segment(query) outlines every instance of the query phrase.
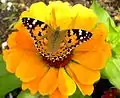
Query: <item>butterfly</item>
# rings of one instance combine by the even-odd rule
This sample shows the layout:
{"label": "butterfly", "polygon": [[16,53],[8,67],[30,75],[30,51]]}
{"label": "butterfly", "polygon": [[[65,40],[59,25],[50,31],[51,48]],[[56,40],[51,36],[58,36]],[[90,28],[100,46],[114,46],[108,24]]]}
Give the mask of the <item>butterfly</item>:
{"label": "butterfly", "polygon": [[92,37],[92,33],[81,29],[74,29],[64,30],[60,30],[60,27],[58,27],[55,29],[43,22],[39,20],[33,19],[35,18],[23,17],[22,20],[22,22],[25,28],[27,29],[34,41],[34,44],[37,50],[39,51],[40,55],[49,60],[55,62],[55,61],[64,60],[65,57],[66,59],[68,55],[72,52],[74,48],[83,43],[87,41]]}

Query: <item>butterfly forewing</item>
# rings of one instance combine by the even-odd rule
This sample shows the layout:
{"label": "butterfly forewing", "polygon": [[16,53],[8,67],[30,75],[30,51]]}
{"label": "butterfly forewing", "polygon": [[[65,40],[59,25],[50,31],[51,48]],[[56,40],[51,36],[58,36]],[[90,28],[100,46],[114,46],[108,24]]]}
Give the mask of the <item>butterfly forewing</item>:
{"label": "butterfly forewing", "polygon": [[67,45],[69,45],[67,46],[72,48],[73,47],[79,46],[78,45],[83,43],[87,41],[92,37],[92,33],[84,30],[78,29],[70,29],[72,30],[68,30],[65,37]]}
{"label": "butterfly forewing", "polygon": [[47,41],[47,37],[46,37],[49,30],[49,29],[48,25],[41,21],[31,18],[24,17],[23,19],[22,17],[22,22],[23,24],[27,29],[34,41],[35,45],[39,51],[42,50],[44,52],[46,48],[45,45]]}

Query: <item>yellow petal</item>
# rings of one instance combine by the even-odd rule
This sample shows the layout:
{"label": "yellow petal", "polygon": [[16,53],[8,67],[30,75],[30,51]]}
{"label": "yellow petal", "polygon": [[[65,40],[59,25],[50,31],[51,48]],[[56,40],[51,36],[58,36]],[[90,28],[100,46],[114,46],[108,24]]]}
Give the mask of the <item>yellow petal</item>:
{"label": "yellow petal", "polygon": [[94,83],[98,80],[100,79],[100,71],[97,71],[89,69],[79,64],[72,62],[70,62],[69,65],[70,68],[73,72],[77,78],[80,83],[88,85],[92,85]]}
{"label": "yellow petal", "polygon": [[[94,26],[96,23],[97,17],[93,11],[92,9],[89,9],[85,7],[80,4],[77,4],[73,6],[72,9],[72,15],[74,22],[73,20],[72,28],[79,29],[79,28],[82,29],[87,30],[91,30]],[[84,13],[86,14],[83,14]]]}
{"label": "yellow petal", "polygon": [[69,77],[65,71],[65,69],[64,68],[60,68],[59,71],[59,75],[58,76],[59,80],[59,84],[58,87],[60,91],[63,95],[71,95],[75,92],[76,88],[76,85],[73,80]]}
{"label": "yellow petal", "polygon": [[34,18],[43,22],[46,22],[48,18],[49,14],[49,12],[47,6],[44,4],[46,3],[40,2],[36,3],[35,3],[31,5],[30,10],[29,10],[33,17]]}
{"label": "yellow petal", "polygon": [[51,67],[47,73],[46,73],[42,79],[39,84],[39,90],[40,94],[45,95],[52,94],[54,92],[58,85],[58,69],[56,69],[52,67]]}
{"label": "yellow petal", "polygon": [[42,68],[43,69],[45,65],[42,61],[39,55],[40,54],[37,54],[33,52],[26,51],[24,55],[21,59],[21,63],[20,61],[19,65],[16,70],[16,73],[15,73],[18,78],[24,82],[28,82],[36,78],[39,74],[43,72],[44,74],[44,69],[42,72]]}
{"label": "yellow petal", "polygon": [[50,98],[68,98],[68,96],[62,95],[58,89],[56,89],[52,94],[51,96],[50,94]]}
{"label": "yellow petal", "polygon": [[91,95],[92,94],[94,89],[93,85],[89,85],[81,84],[78,80],[76,76],[69,67],[68,65],[66,68],[66,69],[69,74],[75,82],[82,93],[84,95]]}
{"label": "yellow petal", "polygon": [[50,15],[51,26],[55,28],[56,27],[60,27],[61,31],[63,28],[64,30],[69,28],[72,18],[71,20],[71,5],[70,7],[69,3],[65,2],[64,3],[60,1],[55,1],[57,2],[49,2],[48,9],[49,7],[50,13],[51,17]]}

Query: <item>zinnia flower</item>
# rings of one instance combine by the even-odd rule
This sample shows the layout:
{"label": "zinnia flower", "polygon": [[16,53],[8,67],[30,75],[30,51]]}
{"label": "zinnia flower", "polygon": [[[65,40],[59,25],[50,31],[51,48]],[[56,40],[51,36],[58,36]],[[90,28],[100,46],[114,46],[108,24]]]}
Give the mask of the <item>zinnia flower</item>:
{"label": "zinnia flower", "polygon": [[76,89],[76,84],[83,95],[91,95],[94,89],[93,84],[100,79],[100,70],[105,67],[105,63],[110,56],[111,55],[110,46],[105,40],[107,36],[107,31],[104,25],[100,23],[96,25],[97,17],[93,11],[93,10],[89,9],[85,7],[80,4],[77,4],[73,6],[66,2],[55,1],[53,2],[49,2],[49,5],[46,5],[42,2],[34,3],[28,11],[24,11],[20,17],[19,21],[16,24],[14,28],[18,30],[18,31],[11,33],[7,41],[8,49],[3,49],[4,59],[6,62],[6,67],[8,71],[15,74],[22,82],[22,90],[29,89],[32,95],[38,92],[42,95],[50,95],[50,98],[66,98],[74,93]]}

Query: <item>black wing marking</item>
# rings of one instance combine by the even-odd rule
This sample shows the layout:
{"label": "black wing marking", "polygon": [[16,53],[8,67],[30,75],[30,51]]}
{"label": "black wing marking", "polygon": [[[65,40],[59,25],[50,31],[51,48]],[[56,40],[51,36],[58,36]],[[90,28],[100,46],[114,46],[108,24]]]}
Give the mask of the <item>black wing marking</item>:
{"label": "black wing marking", "polygon": [[67,46],[73,48],[74,48],[83,43],[89,40],[90,40],[91,36],[92,38],[92,33],[84,30],[78,29],[70,29],[72,30],[68,30],[66,36]]}
{"label": "black wing marking", "polygon": [[[22,17],[22,23],[23,23],[26,28],[27,26],[27,29],[36,29],[34,28],[38,25],[41,27],[42,24],[44,24],[44,22],[31,18],[24,17],[23,19]],[[43,29],[43,30],[47,27],[47,23],[46,25]]]}
{"label": "black wing marking", "polygon": [[92,33],[84,30],[78,29],[72,29],[72,30],[74,33],[75,35],[76,33],[77,39],[78,40],[81,42],[85,42],[89,40],[92,36]]}

